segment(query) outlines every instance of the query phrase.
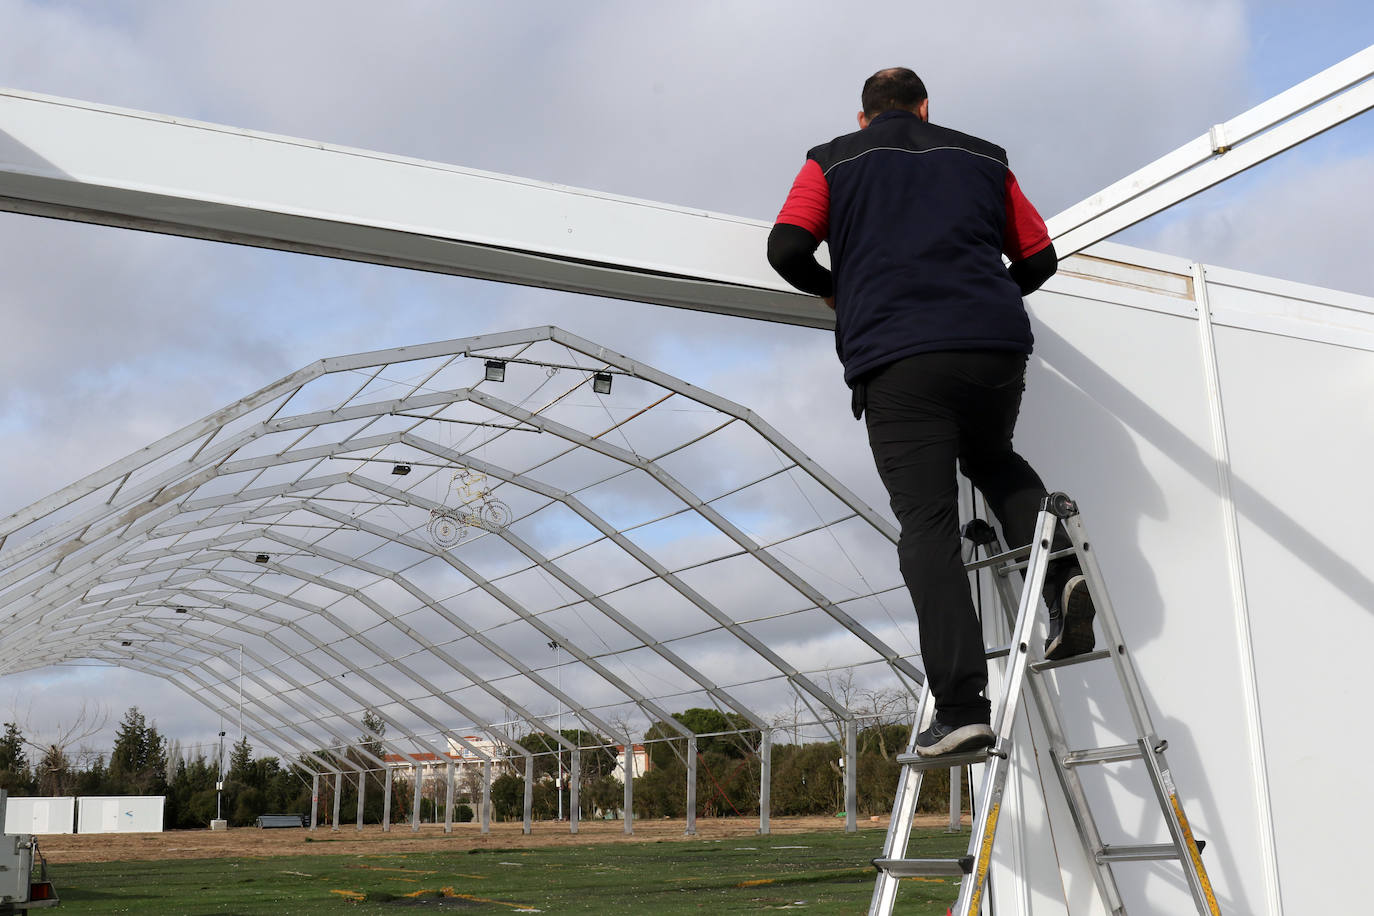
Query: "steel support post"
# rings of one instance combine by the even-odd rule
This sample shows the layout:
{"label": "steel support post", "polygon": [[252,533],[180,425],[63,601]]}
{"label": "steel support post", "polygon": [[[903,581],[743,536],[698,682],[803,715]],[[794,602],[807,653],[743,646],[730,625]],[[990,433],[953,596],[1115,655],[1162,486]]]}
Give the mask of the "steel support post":
{"label": "steel support post", "polygon": [[580,749],[575,748],[570,751],[570,762],[567,776],[568,780],[568,807],[569,829],[571,834],[579,833],[580,817]]}
{"label": "steel support post", "polygon": [[453,827],[453,816],[455,785],[455,763],[450,760],[446,766],[446,804],[444,833],[452,833]]}
{"label": "steel support post", "polygon": [[949,818],[947,832],[952,833],[959,831],[961,824],[961,812],[962,790],[961,779],[963,770],[962,766],[950,767]]}
{"label": "steel support post", "polygon": [[366,771],[359,771],[358,775],[358,792],[356,812],[356,831],[363,831],[364,817],[365,786],[367,775]]}
{"label": "steel support post", "polygon": [[420,828],[423,776],[423,768],[417,764],[413,768],[414,781],[413,792],[412,832],[418,832]]}
{"label": "steel support post", "polygon": [[491,791],[493,772],[493,765],[490,757],[482,760],[483,773],[481,811],[481,833],[486,834],[490,833],[491,813]]}
{"label": "steel support post", "polygon": [[334,794],[332,808],[331,832],[336,832],[340,830],[339,822],[340,818],[342,794],[343,782],[343,775],[341,771],[335,771],[334,777]]}
{"label": "steel support post", "polygon": [[634,758],[633,741],[628,735],[624,756],[624,773],[623,812],[624,834],[633,834],[633,793],[634,771]]}
{"label": "steel support post", "polygon": [[685,835],[696,835],[697,784],[698,756],[696,735],[688,738],[687,746],[686,791],[686,824]]}
{"label": "steel support post", "polygon": [[317,773],[312,776],[312,785],[310,823],[309,829],[313,831],[317,829],[318,823],[319,779],[319,774]]}
{"label": "steel support post", "polygon": [[523,812],[523,834],[529,836],[532,832],[532,805],[534,774],[534,755],[526,755],[525,761]]}
{"label": "steel support post", "polygon": [[857,832],[857,722],[851,718],[845,722],[844,735],[845,739],[844,758],[844,787],[846,815],[846,832]]}
{"label": "steel support post", "polygon": [[392,823],[391,820],[391,807],[393,784],[393,769],[389,766],[385,768],[384,787],[384,793],[382,823],[382,828],[383,832],[390,832]]}
{"label": "steel support post", "polygon": [[761,733],[760,751],[760,787],[759,792],[760,808],[759,834],[766,835],[770,834],[771,780],[772,762],[771,758],[772,748],[772,730],[764,729]]}

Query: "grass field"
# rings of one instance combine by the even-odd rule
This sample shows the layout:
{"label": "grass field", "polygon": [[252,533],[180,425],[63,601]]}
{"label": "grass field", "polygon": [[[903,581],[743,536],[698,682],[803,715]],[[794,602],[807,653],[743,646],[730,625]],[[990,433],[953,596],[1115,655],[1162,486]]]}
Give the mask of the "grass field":
{"label": "grass field", "polygon": [[[50,874],[64,903],[56,912],[72,916],[101,913],[179,914],[315,914],[412,912],[419,909],[503,912],[668,914],[793,909],[820,914],[851,914],[866,911],[875,873],[867,862],[881,851],[882,831],[868,831],[856,834],[829,832],[711,840],[687,840],[532,848],[489,848],[464,852],[426,852],[75,863],[52,866]],[[904,881],[897,912],[923,916],[942,916],[958,892],[953,879],[930,878]],[[962,855],[968,836],[933,828],[914,834],[909,855],[930,857]]]}

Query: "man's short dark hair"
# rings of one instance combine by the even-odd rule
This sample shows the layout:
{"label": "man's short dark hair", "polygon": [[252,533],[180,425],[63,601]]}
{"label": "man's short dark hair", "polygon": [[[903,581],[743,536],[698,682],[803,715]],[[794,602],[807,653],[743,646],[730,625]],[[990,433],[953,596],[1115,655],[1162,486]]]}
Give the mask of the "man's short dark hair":
{"label": "man's short dark hair", "polygon": [[925,85],[916,73],[909,69],[899,67],[880,70],[865,81],[861,97],[864,114],[871,118],[888,110],[914,111],[928,97]]}

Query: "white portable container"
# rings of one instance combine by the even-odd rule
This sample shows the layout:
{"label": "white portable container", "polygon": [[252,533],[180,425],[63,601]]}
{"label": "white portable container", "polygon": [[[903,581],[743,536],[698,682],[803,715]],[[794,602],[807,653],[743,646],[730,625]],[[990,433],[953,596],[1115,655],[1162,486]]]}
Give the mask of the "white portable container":
{"label": "white portable container", "polygon": [[162,832],[165,796],[120,796],[116,797],[90,796],[77,798],[77,828],[79,833],[99,833]]}
{"label": "white portable container", "polygon": [[4,834],[30,834],[37,835],[70,834],[74,832],[75,797],[20,797],[10,796],[5,811]]}

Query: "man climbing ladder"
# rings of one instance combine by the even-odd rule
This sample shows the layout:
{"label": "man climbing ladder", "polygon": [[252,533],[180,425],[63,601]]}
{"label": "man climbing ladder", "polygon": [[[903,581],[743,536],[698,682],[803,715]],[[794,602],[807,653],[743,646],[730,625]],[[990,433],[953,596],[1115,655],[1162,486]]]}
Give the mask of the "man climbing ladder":
{"label": "man climbing ladder", "polygon": [[[836,312],[836,344],[857,417],[865,417],[871,450],[900,526],[897,557],[916,612],[924,668],[934,695],[936,716],[915,742],[922,757],[958,753],[993,743],[983,640],[960,557],[955,463],[986,497],[1011,543],[1029,541],[1038,505],[1047,493],[1039,476],[1011,446],[1033,338],[1022,297],[1040,287],[1057,269],[1056,255],[1042,219],[1021,191],[1000,146],[931,123],[925,84],[908,68],[879,70],[864,83],[858,130],[811,149],[769,237],[769,262],[794,287],[822,297]],[[1053,563],[1043,583],[1050,616],[1047,655],[1057,660],[1092,650],[1094,608],[1081,571],[1071,559]],[[829,245],[833,274],[818,263],[813,254],[824,239]]]}

